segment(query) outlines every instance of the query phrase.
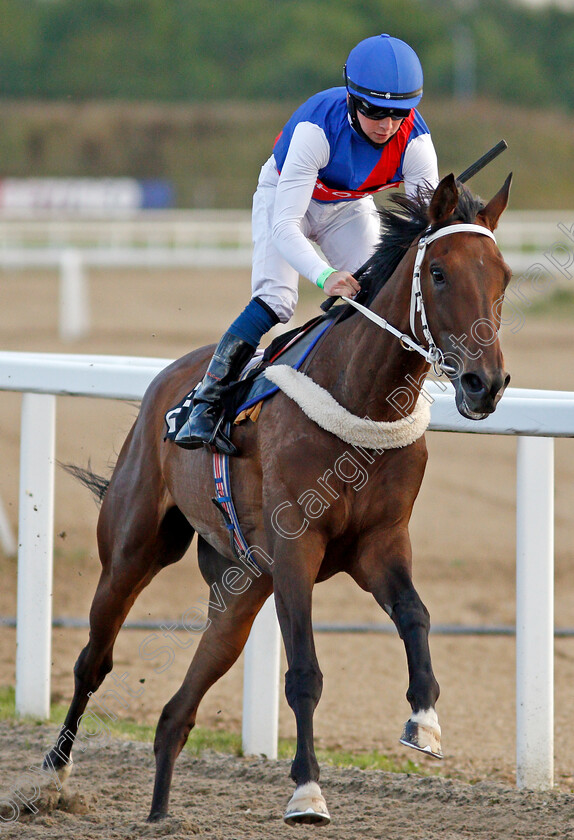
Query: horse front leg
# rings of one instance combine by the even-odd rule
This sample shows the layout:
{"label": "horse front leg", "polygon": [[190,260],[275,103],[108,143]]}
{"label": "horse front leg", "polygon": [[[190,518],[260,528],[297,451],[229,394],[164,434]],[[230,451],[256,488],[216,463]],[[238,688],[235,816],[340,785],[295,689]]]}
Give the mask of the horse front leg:
{"label": "horse front leg", "polygon": [[402,529],[398,532],[381,534],[370,540],[363,547],[353,575],[361,587],[371,592],[380,605],[392,619],[404,644],[408,664],[409,683],[406,695],[412,711],[399,740],[404,745],[424,752],[439,759],[443,757],[441,745],[441,731],[435,706],[440,693],[439,685],[433,673],[428,637],[430,628],[430,615],[413,585],[411,575],[411,550],[407,529]]}
{"label": "horse front leg", "polygon": [[405,725],[400,740],[401,744],[427,753],[439,759],[443,757],[441,742],[441,730],[435,708],[439,695],[440,689],[433,672],[428,638],[430,627],[430,615],[410,581],[399,593],[397,599],[391,606],[390,616],[395,624],[405,647],[409,674],[409,684],[406,696],[411,706],[412,713]]}
{"label": "horse front leg", "polygon": [[291,776],[297,787],[287,806],[284,816],[285,822],[290,825],[301,824],[326,825],[331,821],[326,803],[318,784],[320,772],[314,749],[313,722],[314,712],[322,693],[323,678],[316,655],[313,635],[311,611],[312,603],[312,590],[320,560],[316,567],[309,560],[317,551],[302,552],[307,560],[299,562],[292,554],[281,563],[280,556],[275,552],[276,570],[274,577],[274,587],[276,608],[287,655],[288,668],[285,678],[285,691],[287,700],[295,715],[297,739],[296,754],[291,766]]}

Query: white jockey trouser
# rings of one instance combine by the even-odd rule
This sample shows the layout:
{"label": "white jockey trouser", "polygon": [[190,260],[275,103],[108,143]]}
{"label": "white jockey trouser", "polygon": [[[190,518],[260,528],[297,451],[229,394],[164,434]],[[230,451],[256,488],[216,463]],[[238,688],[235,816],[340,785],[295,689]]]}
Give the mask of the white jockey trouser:
{"label": "white jockey trouser", "polygon": [[[335,269],[353,272],[362,266],[372,254],[379,241],[380,233],[380,223],[375,204],[370,195],[360,199],[346,202],[326,203],[312,200],[301,224],[301,230],[305,237],[318,245],[330,266]],[[290,319],[297,303],[299,274],[283,257],[276,248],[272,240],[272,230],[275,194],[275,185],[259,184],[253,200],[252,223],[253,246],[252,291],[253,297],[257,296],[270,306],[284,324]]]}

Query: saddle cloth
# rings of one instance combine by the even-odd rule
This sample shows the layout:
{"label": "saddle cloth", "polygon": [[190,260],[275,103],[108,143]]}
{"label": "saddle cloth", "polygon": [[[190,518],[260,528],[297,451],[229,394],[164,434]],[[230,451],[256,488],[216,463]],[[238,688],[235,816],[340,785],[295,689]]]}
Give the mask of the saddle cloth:
{"label": "saddle cloth", "polygon": [[[280,388],[265,377],[265,370],[271,365],[282,364],[299,369],[319,340],[333,324],[341,307],[335,305],[324,315],[310,321],[303,326],[278,337],[265,351],[258,351],[243,371],[238,381],[223,389],[222,400],[226,419],[237,422],[246,417],[249,411],[277,392]],[[167,428],[165,439],[173,440],[186,419],[193,401],[195,389],[185,395],[177,405],[168,411],[165,417]]]}

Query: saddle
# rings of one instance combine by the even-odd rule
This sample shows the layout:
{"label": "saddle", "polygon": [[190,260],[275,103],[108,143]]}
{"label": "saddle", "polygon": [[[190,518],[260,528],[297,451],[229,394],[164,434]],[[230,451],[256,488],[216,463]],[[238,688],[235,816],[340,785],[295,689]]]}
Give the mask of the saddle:
{"label": "saddle", "polygon": [[[263,351],[258,351],[242,373],[238,381],[227,386],[222,392],[222,402],[226,422],[238,423],[250,417],[255,422],[263,401],[274,395],[280,388],[264,376],[266,369],[275,364],[288,365],[298,370],[322,337],[333,325],[346,306],[333,306],[328,312],[309,321],[305,324],[279,336]],[[184,423],[193,402],[195,389],[185,395],[175,407],[170,410],[166,416],[167,431],[164,439],[173,440]]]}

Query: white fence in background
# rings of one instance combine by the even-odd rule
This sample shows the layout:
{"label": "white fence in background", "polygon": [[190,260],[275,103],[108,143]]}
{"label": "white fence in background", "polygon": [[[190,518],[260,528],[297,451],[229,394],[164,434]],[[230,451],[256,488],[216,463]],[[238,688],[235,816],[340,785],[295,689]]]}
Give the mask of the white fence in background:
{"label": "white fence in background", "polygon": [[[56,219],[48,217],[29,220],[0,218],[0,267],[5,270],[50,269],[60,271],[59,335],[63,340],[74,341],[90,333],[90,310],[88,272],[90,268],[124,269],[129,268],[250,268],[252,254],[250,213],[242,211],[222,211],[179,211],[145,212],[124,218],[102,219]],[[496,236],[505,258],[515,274],[526,272],[535,264],[568,277],[574,276],[570,270],[574,257],[572,246],[574,211],[508,211],[502,219]]]}
{"label": "white fence in background", "polygon": [[[166,249],[249,247],[251,243],[251,211],[235,210],[162,210],[110,216],[103,218],[56,217],[52,214],[37,215],[32,218],[0,216],[0,250],[42,248],[57,250],[68,247],[110,250],[118,248],[146,248],[161,247]],[[535,210],[519,211],[507,210],[501,220],[497,233],[502,248],[512,250],[533,249],[542,250],[550,246],[559,234],[558,224],[570,225],[574,219],[574,211]]]}
{"label": "white fence in background", "polygon": [[[574,437],[574,392],[508,389],[495,414],[481,422],[465,421],[456,410],[451,386],[444,391],[431,381],[427,388],[433,399],[430,430],[517,435],[517,625],[517,782],[520,787],[549,790],[553,783],[553,648],[554,627],[553,604],[553,437]],[[50,681],[53,500],[56,395],[75,395],[139,401],[150,381],[170,360],[164,359],[0,352],[0,390],[23,391],[22,411],[18,575],[16,702],[18,715],[49,716]],[[257,617],[245,654],[243,738],[245,752],[276,757],[279,671],[279,629],[271,603]]]}

